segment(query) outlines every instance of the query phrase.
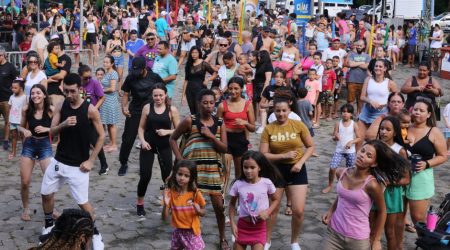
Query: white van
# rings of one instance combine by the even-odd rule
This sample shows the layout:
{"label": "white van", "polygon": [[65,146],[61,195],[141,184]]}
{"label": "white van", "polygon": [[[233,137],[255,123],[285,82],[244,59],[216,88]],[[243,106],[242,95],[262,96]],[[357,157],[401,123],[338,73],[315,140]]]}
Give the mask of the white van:
{"label": "white van", "polygon": [[431,24],[434,26],[435,24],[439,24],[440,28],[446,33],[450,32],[450,12],[446,12],[434,17],[434,18]]}
{"label": "white van", "polygon": [[[322,3],[324,2],[321,3],[322,7],[322,12],[319,14],[323,14],[324,9],[328,9],[328,15],[331,17],[335,17],[337,13],[341,12],[344,10],[349,10],[351,9],[351,5],[347,4],[327,3]],[[278,7],[285,4],[285,8],[289,10],[289,14],[290,13],[294,12],[294,1],[292,0],[277,0],[277,7]],[[314,0],[314,7],[312,15],[314,16],[319,8],[319,0]]]}

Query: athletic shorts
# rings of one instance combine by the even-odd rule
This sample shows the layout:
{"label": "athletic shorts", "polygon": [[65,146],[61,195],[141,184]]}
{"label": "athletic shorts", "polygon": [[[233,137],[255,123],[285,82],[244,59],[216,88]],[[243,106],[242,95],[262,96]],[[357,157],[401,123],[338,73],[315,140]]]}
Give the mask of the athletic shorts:
{"label": "athletic shorts", "polygon": [[300,172],[296,173],[292,173],[291,170],[294,164],[277,164],[277,168],[278,168],[285,182],[285,186],[294,185],[307,185],[308,183],[306,165],[304,164],[301,169]]}
{"label": "athletic shorts", "polygon": [[29,158],[33,160],[42,160],[53,156],[52,149],[50,139],[49,137],[38,138],[32,137],[30,137],[25,139],[23,143],[21,156]]}
{"label": "athletic shorts", "polygon": [[335,169],[339,167],[343,159],[347,160],[346,161],[346,167],[349,168],[353,168],[356,160],[356,153],[343,153],[335,152],[333,156],[330,164],[330,168]]}
{"label": "athletic shorts", "polygon": [[76,202],[80,205],[88,203],[89,179],[89,172],[82,172],[78,166],[70,166],[62,163],[53,158],[45,172],[41,187],[41,195],[49,195],[54,193],[58,191],[64,184],[64,183],[68,183],[72,196]]}
{"label": "athletic shorts", "polygon": [[334,97],[331,91],[329,90],[325,91],[320,92],[319,97],[319,102],[322,104],[329,105],[333,105],[334,103]]}
{"label": "athletic shorts", "polygon": [[416,50],[416,46],[415,44],[413,45],[409,45],[408,43],[407,55],[415,55]]}
{"label": "athletic shorts", "polygon": [[235,157],[239,157],[243,155],[244,153],[248,151],[248,146],[249,142],[246,137],[245,132],[227,132],[228,153],[234,156]]}
{"label": "athletic shorts", "polygon": [[97,44],[97,34],[95,33],[87,33],[86,36],[86,44]]}
{"label": "athletic shorts", "polygon": [[182,249],[187,250],[200,250],[205,248],[205,244],[201,236],[202,235],[195,235],[192,229],[180,229],[176,228],[172,233],[171,248],[169,249],[174,250]]}

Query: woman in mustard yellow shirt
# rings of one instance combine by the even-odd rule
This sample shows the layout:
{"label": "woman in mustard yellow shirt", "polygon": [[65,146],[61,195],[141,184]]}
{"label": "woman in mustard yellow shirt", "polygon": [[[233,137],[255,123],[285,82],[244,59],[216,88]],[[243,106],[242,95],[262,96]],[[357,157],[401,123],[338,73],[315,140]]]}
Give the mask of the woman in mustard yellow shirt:
{"label": "woman in mustard yellow shirt", "polygon": [[[291,248],[294,250],[300,250],[299,241],[300,230],[304,217],[304,208],[306,199],[307,187],[308,182],[305,162],[312,154],[314,150],[313,140],[306,125],[301,122],[288,119],[288,114],[291,112],[290,105],[291,100],[278,98],[274,100],[274,112],[276,116],[276,121],[266,126],[261,136],[260,151],[273,163],[277,166],[283,176],[284,182],[276,185],[277,189],[275,194],[280,200],[286,187],[288,188],[287,197],[291,200],[292,204]],[[279,208],[279,204],[268,224],[266,249],[270,246],[272,230],[275,224]]]}

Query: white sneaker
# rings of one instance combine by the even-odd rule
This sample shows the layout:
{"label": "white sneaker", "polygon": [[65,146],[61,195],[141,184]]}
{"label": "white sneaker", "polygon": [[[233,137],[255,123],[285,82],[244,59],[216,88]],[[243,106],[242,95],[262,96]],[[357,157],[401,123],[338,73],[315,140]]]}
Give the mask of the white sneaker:
{"label": "white sneaker", "polygon": [[301,246],[300,248],[299,243],[292,243],[291,245],[291,249],[294,250],[301,250]]}
{"label": "white sneaker", "polygon": [[264,128],[265,127],[260,126],[262,127],[259,127],[256,131],[257,134],[261,134],[263,132]]}
{"label": "white sneaker", "polygon": [[101,234],[94,234],[92,239],[93,249],[94,250],[102,250],[104,249],[104,245]]}
{"label": "white sneaker", "polygon": [[264,250],[269,250],[271,246],[271,242],[266,242],[264,246]]}
{"label": "white sneaker", "polygon": [[45,228],[45,227],[42,228],[42,232],[41,235],[45,235],[49,234],[54,227],[54,224],[53,226]]}

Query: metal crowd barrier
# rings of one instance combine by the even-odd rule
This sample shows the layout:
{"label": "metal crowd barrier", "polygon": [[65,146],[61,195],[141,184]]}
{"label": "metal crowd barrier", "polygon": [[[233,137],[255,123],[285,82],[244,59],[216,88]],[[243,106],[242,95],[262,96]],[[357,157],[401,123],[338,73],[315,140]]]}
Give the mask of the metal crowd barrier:
{"label": "metal crowd barrier", "polygon": [[[84,64],[89,65],[89,54],[93,55],[93,51],[90,49],[83,49],[81,50],[65,50],[65,54],[66,54],[71,58],[72,62],[72,68],[78,68],[78,63],[76,66],[75,61],[75,54],[78,53],[79,55],[79,60]],[[25,60],[25,56],[28,52],[13,51],[15,52],[6,52],[6,57],[8,61],[9,62],[13,64],[19,72],[21,71],[24,66]]]}

